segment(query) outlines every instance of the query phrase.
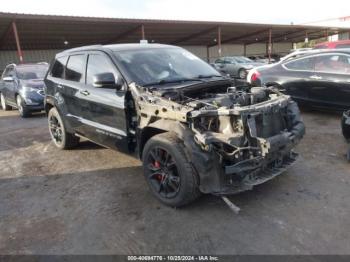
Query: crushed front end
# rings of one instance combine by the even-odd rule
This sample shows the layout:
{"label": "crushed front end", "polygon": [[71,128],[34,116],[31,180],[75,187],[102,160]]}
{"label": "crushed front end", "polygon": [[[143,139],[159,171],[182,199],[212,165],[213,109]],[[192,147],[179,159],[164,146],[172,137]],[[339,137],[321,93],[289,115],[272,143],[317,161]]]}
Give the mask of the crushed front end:
{"label": "crushed front end", "polygon": [[190,112],[191,125],[196,143],[210,156],[210,160],[202,163],[208,169],[202,171],[201,182],[201,188],[204,192],[209,191],[215,194],[231,194],[250,189],[254,186],[265,182],[280,174],[297,159],[297,154],[291,150],[305,134],[305,128],[300,116],[297,105],[289,97],[267,88],[254,87],[247,93],[237,93],[235,98],[241,101],[232,107],[220,107],[216,109],[204,108]]}
{"label": "crushed front end", "polygon": [[208,86],[204,87],[182,89],[181,92],[174,91],[134,92],[133,96],[137,97],[138,123],[140,131],[146,127],[151,127],[174,132],[182,139],[187,150],[187,154],[199,176],[200,183],[199,188],[204,193],[210,193],[219,195],[232,194],[251,189],[256,185],[263,183],[280,174],[297,159],[297,154],[292,150],[304,135],[305,129],[296,103],[288,96],[281,93],[276,89],[272,88],[254,87],[241,90],[228,86]]}

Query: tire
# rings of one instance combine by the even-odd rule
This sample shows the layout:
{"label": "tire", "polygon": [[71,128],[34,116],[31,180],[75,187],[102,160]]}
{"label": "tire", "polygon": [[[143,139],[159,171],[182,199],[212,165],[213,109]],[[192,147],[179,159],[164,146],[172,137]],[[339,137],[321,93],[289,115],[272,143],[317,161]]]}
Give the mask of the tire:
{"label": "tire", "polygon": [[247,75],[247,71],[245,69],[241,68],[238,72],[238,75],[240,79],[246,79]]}
{"label": "tire", "polygon": [[8,111],[12,109],[12,107],[8,106],[6,103],[4,95],[1,93],[0,96],[1,107],[4,111]]}
{"label": "tire", "polygon": [[19,111],[20,115],[22,118],[26,118],[30,116],[31,114],[30,110],[28,110],[28,108],[26,106],[24,101],[20,95],[17,95],[16,98],[17,107]]}
{"label": "tire", "polygon": [[73,134],[67,132],[63,121],[58,111],[54,106],[53,108],[51,108],[48,114],[48,118],[49,130],[51,137],[56,147],[60,149],[69,149],[73,148],[77,146],[79,142],[79,138],[77,137]]}
{"label": "tire", "polygon": [[164,204],[173,207],[180,207],[188,204],[194,201],[201,195],[198,187],[199,181],[198,177],[185,153],[185,148],[182,141],[173,133],[167,132],[152,137],[146,144],[143,151],[143,165],[144,175],[149,186],[154,196]]}

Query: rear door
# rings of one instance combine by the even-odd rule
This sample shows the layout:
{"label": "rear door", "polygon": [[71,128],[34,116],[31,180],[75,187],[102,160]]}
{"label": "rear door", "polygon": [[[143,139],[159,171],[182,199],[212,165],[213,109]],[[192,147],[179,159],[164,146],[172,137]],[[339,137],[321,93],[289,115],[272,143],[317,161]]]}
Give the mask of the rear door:
{"label": "rear door", "polygon": [[117,147],[120,149],[127,146],[127,124],[125,108],[125,97],[126,89],[125,87],[118,91],[114,88],[107,88],[95,87],[93,84],[94,75],[105,73],[112,73],[116,79],[121,78],[121,75],[109,56],[103,52],[98,51],[88,52],[88,58],[86,72],[86,84],[81,93],[80,102],[82,106],[81,116],[84,124],[84,129],[82,132],[95,141],[101,144],[111,147]]}
{"label": "rear door", "polygon": [[310,77],[313,84],[311,91],[311,95],[318,104],[320,106],[332,107],[340,109],[346,109],[350,108],[350,56],[342,53],[334,53],[328,54],[319,55],[315,57],[315,70],[314,74]]}
{"label": "rear door", "polygon": [[292,96],[296,100],[303,103],[305,102],[309,102],[313,99],[310,96],[310,90],[312,87],[311,77],[314,72],[314,61],[313,57],[306,57],[302,58],[298,58],[282,63],[282,68],[278,72],[278,76],[279,82],[287,94]]}

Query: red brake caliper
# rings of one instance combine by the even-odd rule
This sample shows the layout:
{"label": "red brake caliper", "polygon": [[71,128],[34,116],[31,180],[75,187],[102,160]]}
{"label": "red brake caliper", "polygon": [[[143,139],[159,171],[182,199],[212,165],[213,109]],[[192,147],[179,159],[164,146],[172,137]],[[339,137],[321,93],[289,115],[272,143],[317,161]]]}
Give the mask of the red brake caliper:
{"label": "red brake caliper", "polygon": [[[154,167],[156,168],[160,168],[160,163],[157,161],[154,162]],[[160,174],[158,174],[156,178],[157,178],[158,181],[161,181],[162,179],[162,175]]]}

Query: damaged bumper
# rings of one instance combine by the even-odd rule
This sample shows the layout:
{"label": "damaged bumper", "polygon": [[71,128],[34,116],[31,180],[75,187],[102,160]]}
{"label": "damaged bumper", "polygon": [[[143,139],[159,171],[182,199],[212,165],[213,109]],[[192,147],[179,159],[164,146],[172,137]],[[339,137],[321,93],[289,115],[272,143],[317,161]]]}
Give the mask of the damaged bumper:
{"label": "damaged bumper", "polygon": [[[196,134],[194,139],[201,148],[201,152],[198,151],[191,156],[195,159],[193,163],[199,174],[200,178],[200,188],[202,192],[220,195],[233,194],[252,189],[253,186],[261,184],[283,173],[291,165],[296,161],[298,154],[291,151],[303,136],[305,132],[305,128],[303,123],[300,118],[298,107],[294,102],[288,99],[277,99],[275,103],[271,103],[267,106],[261,105],[249,108],[236,109],[233,111],[217,111],[217,116],[220,120],[221,128],[221,133],[217,133],[212,131],[204,132],[200,132],[194,128]],[[206,117],[215,112],[196,112],[195,118]],[[227,132],[231,127],[234,132]]]}

